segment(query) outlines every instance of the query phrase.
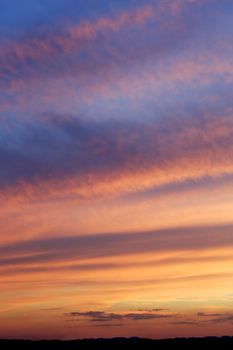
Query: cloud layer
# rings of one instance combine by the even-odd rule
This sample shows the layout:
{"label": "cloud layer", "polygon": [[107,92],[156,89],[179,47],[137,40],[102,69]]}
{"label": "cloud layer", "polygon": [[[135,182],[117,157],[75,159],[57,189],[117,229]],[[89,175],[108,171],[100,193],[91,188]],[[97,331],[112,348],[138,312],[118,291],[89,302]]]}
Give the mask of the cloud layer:
{"label": "cloud layer", "polygon": [[133,335],[163,337],[215,334],[230,333],[232,324],[233,196],[233,65],[232,24],[233,4],[226,0],[138,0],[36,1],[2,0],[0,18],[0,278],[0,337],[57,338]]}

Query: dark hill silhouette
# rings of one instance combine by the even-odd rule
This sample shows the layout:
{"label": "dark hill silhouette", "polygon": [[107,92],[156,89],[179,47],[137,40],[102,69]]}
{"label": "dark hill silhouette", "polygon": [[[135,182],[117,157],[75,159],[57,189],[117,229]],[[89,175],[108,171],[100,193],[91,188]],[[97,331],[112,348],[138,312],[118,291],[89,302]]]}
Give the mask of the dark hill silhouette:
{"label": "dark hill silhouette", "polygon": [[20,349],[24,350],[31,349],[57,349],[55,350],[63,349],[70,350],[68,349],[84,350],[88,349],[107,350],[132,350],[136,349],[149,350],[190,350],[206,350],[210,349],[213,350],[217,349],[226,350],[233,350],[233,337],[224,336],[222,337],[189,338],[180,338],[157,340],[147,339],[134,337],[132,338],[123,338],[101,339],[89,339],[65,341],[59,340],[42,340],[38,341],[26,340],[0,340],[0,348],[4,350],[13,349]]}

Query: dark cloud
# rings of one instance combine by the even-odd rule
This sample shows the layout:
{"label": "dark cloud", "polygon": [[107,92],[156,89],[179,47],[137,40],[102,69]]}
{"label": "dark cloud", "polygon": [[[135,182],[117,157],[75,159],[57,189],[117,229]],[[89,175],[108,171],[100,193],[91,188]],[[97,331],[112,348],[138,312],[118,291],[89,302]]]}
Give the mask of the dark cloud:
{"label": "dark cloud", "polygon": [[198,319],[188,320],[183,319],[185,320],[172,321],[171,324],[182,325],[199,325],[204,326],[209,324],[228,323],[233,323],[233,314],[231,313],[226,312],[222,313],[210,313],[198,312],[196,315],[200,317]]}
{"label": "dark cloud", "polygon": [[[83,318],[87,318],[89,322],[98,323],[113,322],[113,326],[117,322],[122,325],[124,321],[138,321],[162,319],[175,319],[168,323],[175,325],[196,325],[196,326],[220,323],[233,323],[233,314],[229,313],[215,314],[207,314],[200,312],[198,312],[197,316],[205,316],[209,319],[188,319],[187,315],[176,314],[178,313],[173,314],[145,312],[136,312],[123,314],[119,313],[110,313],[103,311],[92,311],[82,312],[75,311],[63,313],[65,317],[66,316],[68,321],[78,321]],[[212,318],[215,315],[217,317]]]}
{"label": "dark cloud", "polygon": [[117,320],[122,320],[124,317],[120,314],[111,313],[107,313],[103,311],[97,311],[79,312],[75,312],[77,311],[73,312],[65,313],[66,316],[78,318],[76,317],[85,317],[89,318],[91,322],[105,322]]}
{"label": "dark cloud", "polygon": [[163,314],[141,313],[129,313],[125,314],[113,313],[109,313],[102,311],[97,311],[79,312],[73,311],[75,312],[69,312],[64,314],[65,316],[70,317],[77,319],[81,318],[79,317],[84,317],[88,318],[90,322],[100,322],[119,321],[128,320],[135,321],[146,320],[150,320],[164,318],[168,318],[173,317],[173,315]]}
{"label": "dark cloud", "polygon": [[202,322],[211,323],[224,323],[226,322],[233,323],[233,314],[228,312],[220,313],[208,313],[198,312],[197,315],[201,317],[205,317],[205,321]]}
{"label": "dark cloud", "polygon": [[225,314],[224,316],[224,314],[221,316],[219,316],[215,318],[210,320],[211,323],[223,323],[227,322],[229,323],[233,323],[233,314]]}
{"label": "dark cloud", "polygon": [[162,318],[169,318],[174,316],[172,315],[165,314],[161,314],[155,313],[157,314],[149,313],[130,313],[125,315],[126,318],[129,319],[137,321],[138,320],[148,320]]}

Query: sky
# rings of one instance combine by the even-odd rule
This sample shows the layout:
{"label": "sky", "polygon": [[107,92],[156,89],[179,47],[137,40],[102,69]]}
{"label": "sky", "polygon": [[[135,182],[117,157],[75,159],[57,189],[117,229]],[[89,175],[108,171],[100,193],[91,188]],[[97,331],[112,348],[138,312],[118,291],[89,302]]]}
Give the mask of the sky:
{"label": "sky", "polygon": [[0,338],[63,339],[94,337],[136,336],[158,338],[233,334],[233,41],[233,0],[224,0],[0,0],[0,301]]}

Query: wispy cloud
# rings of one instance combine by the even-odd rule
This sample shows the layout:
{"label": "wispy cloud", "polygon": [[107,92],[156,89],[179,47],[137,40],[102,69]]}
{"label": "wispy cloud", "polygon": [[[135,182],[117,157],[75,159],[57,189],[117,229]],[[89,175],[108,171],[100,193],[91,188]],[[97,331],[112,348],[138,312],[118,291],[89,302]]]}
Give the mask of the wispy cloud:
{"label": "wispy cloud", "polygon": [[[54,237],[42,239],[35,239],[16,242],[10,244],[0,245],[1,258],[12,256],[12,263],[14,263],[14,259],[17,255],[28,254],[35,254],[34,258],[43,261],[43,257],[48,259],[57,256],[59,259],[74,256],[80,259],[108,256],[121,255],[133,253],[155,251],[153,252],[166,251],[175,251],[189,250],[193,251],[202,249],[220,247],[226,247],[232,244],[232,239],[233,231],[231,225],[225,226],[180,228],[159,230],[149,232],[131,233],[94,234],[73,236]],[[31,257],[23,257],[24,262],[30,261]]]}

